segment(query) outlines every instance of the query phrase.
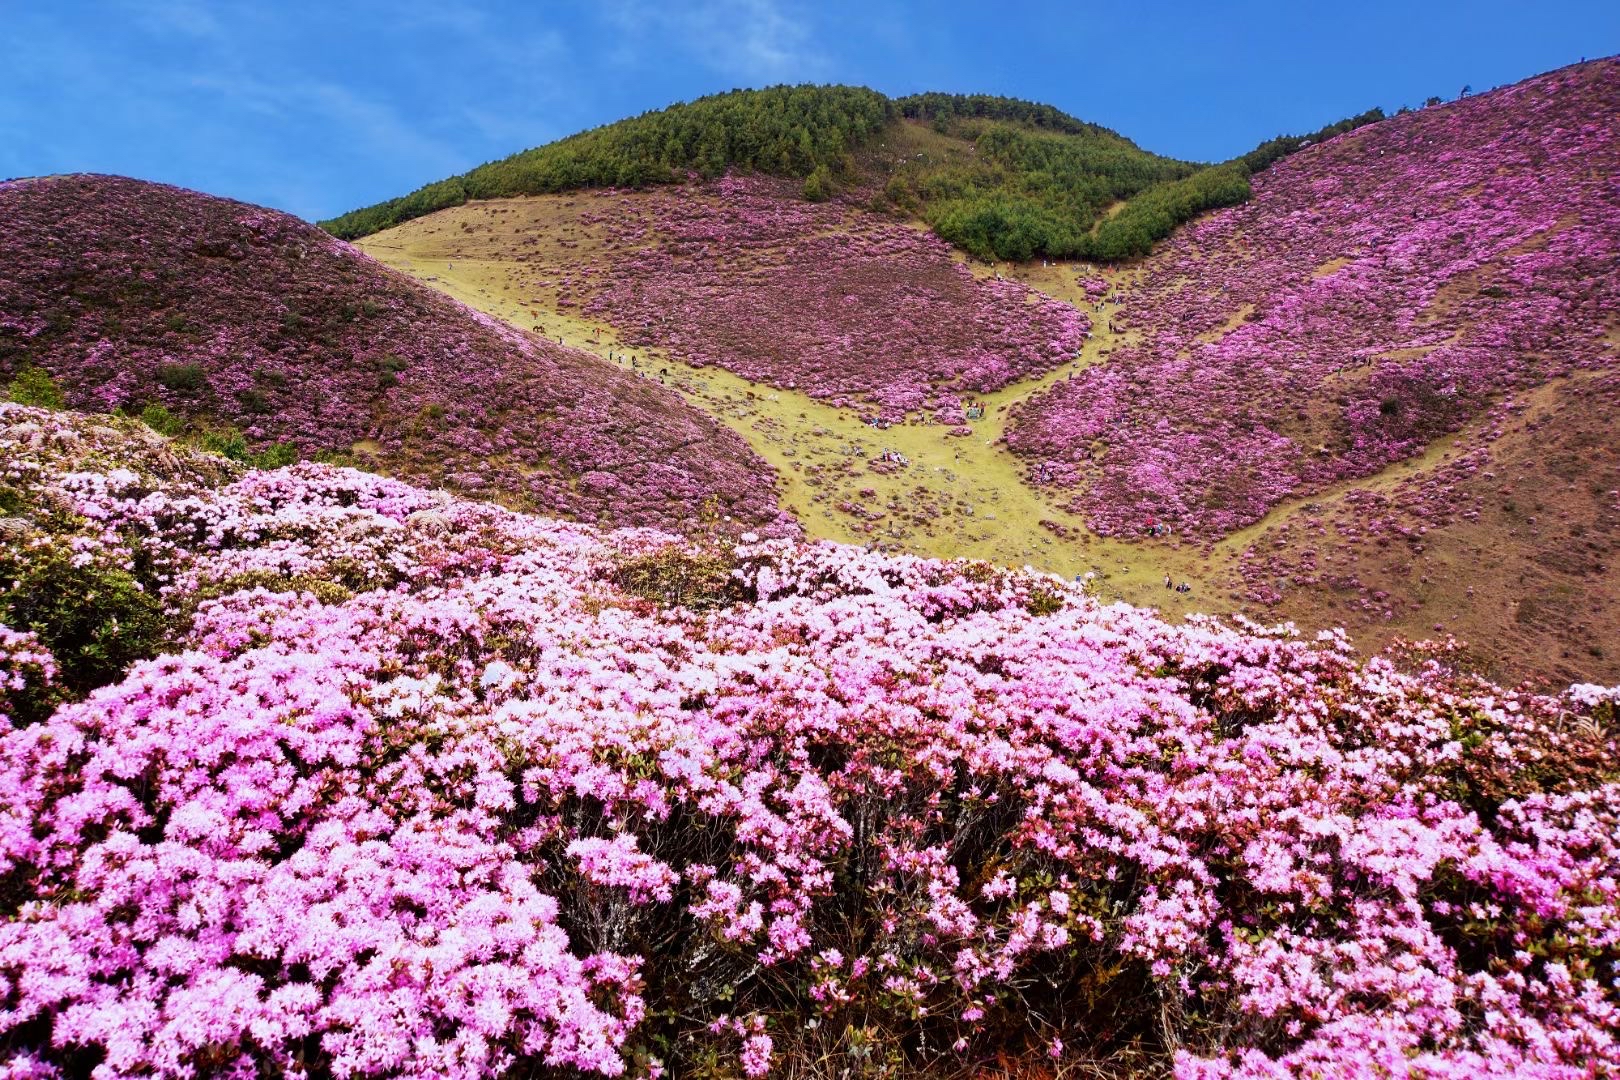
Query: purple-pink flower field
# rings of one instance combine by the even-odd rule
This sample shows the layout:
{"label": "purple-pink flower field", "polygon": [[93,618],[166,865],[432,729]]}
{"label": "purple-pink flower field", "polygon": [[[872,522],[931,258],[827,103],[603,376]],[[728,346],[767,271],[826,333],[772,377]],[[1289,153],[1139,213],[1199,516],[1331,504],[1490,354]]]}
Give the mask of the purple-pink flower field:
{"label": "purple-pink flower field", "polygon": [[[1620,799],[1614,690],[1581,685],[1556,698],[1503,690],[1454,671],[1441,644],[1363,660],[1332,632],[1314,639],[1200,618],[1179,626],[1028,573],[740,536],[688,543],[651,531],[609,532],[454,499],[328,464],[253,473],[166,443],[131,422],[0,405],[0,561],[58,553],[89,573],[142,573],[172,629],[165,652],[0,738],[0,1047],[6,1077],[603,1075],[788,1075],[835,1054],[856,1069],[926,1075],[1017,1054],[1078,1070],[1111,1063],[1187,1078],[1316,1076],[1587,1077],[1620,1072]],[[10,715],[59,678],[46,633],[0,628],[0,706]],[[718,563],[731,569],[678,607],[644,586]]]}
{"label": "purple-pink flower field", "polygon": [[285,442],[306,454],[361,451],[372,463],[396,475],[584,520],[680,528],[706,499],[743,520],[766,525],[776,516],[772,471],[734,434],[669,391],[585,353],[531,338],[389,270],[346,244],[286,214],[160,185],[115,177],[69,176],[0,184],[0,381],[27,363],[49,370],[75,407],[97,410],[160,404],[179,414],[236,426],[256,445]]}
{"label": "purple-pink flower field", "polygon": [[722,367],[754,380],[801,391],[834,404],[868,408],[892,420],[927,409],[945,408],[959,415],[958,395],[985,392],[1051,370],[1079,353],[1090,325],[1084,314],[1013,281],[976,279],[937,236],[835,203],[810,203],[796,197],[792,184],[755,177],[729,177],[707,185],[627,196],[610,192],[593,196],[600,207],[581,216],[586,235],[601,240],[608,252],[600,261],[551,279],[560,303],[612,323],[632,346],[656,346],[689,363]]}
{"label": "purple-pink flower field", "polygon": [[1008,436],[1009,446],[1058,482],[1076,487],[1074,505],[1102,533],[1137,536],[1147,518],[1174,522],[1184,532],[1209,539],[1255,521],[1281,500],[1374,473],[1487,412],[1500,397],[1572,372],[1615,364],[1620,288],[1620,61],[1605,60],[1539,77],[1506,89],[1370,125],[1293,155],[1255,178],[1253,201],[1184,227],[1143,264],[1139,281],[1120,290],[1108,318],[1138,338],[1108,360],[1030,401]]}

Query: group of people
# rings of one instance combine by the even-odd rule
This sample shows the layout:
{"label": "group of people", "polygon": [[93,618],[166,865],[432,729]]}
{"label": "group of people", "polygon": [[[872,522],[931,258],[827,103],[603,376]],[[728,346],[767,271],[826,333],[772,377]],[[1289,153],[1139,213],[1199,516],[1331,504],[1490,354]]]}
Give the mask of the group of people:
{"label": "group of people", "polygon": [[1148,518],[1144,524],[1144,529],[1147,535],[1151,537],[1169,536],[1173,530],[1168,523],[1161,523],[1153,518]]}
{"label": "group of people", "polygon": [[1191,593],[1191,585],[1184,581],[1178,584],[1173,582],[1173,580],[1168,573],[1164,577],[1164,584],[1166,589],[1179,593]]}

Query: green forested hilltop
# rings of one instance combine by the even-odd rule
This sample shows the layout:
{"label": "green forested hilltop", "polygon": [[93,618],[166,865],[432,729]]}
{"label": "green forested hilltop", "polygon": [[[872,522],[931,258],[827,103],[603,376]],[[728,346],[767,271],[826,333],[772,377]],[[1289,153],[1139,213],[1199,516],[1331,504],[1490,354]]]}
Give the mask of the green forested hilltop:
{"label": "green forested hilltop", "polygon": [[353,211],[320,224],[338,237],[353,239],[470,199],[496,198],[604,186],[638,186],[679,181],[690,172],[712,177],[734,169],[808,178],[818,167],[831,174],[847,175],[855,168],[852,154],[899,117],[895,104],[882,94],[863,88],[835,86],[779,86],[766,89],[733,91],[678,104],[591,130],[481,166],[465,174],[431,184],[401,198]]}
{"label": "green forested hilltop", "polygon": [[732,169],[805,179],[806,198],[827,198],[843,187],[879,185],[876,204],[920,216],[945,239],[978,258],[1026,259],[1039,255],[1116,260],[1142,255],[1180,223],[1205,210],[1242,202],[1249,197],[1248,176],[1300,146],[1383,117],[1377,109],[1307,136],[1275,138],[1234,161],[1209,167],[1151,154],[1117,133],[1042,104],[988,95],[917,94],[893,100],[867,88],[839,86],[779,86],[714,95],[610,124],[495,161],[397,198],[320,223],[339,238],[354,239],[465,201],[607,186],[638,186],[679,181],[694,173],[711,178]]}

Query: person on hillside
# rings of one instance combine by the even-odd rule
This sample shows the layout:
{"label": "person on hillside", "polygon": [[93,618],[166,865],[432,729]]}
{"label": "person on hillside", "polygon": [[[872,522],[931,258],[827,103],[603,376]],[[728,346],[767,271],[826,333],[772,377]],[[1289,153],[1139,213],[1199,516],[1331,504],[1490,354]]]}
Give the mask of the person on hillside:
{"label": "person on hillside", "polygon": [[1166,573],[1163,580],[1165,588],[1171,591],[1174,587],[1173,581],[1170,575]]}

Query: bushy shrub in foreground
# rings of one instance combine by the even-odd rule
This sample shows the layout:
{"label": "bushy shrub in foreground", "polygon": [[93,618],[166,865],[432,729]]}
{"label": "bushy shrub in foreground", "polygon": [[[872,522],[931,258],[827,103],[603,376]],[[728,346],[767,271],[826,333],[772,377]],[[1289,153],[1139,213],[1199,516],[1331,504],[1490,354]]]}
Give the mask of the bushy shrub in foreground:
{"label": "bushy shrub in foreground", "polygon": [[[12,1075],[473,1076],[567,1072],[694,1075],[942,1073],[993,1056],[1128,1063],[1194,1078],[1306,1075],[1583,1076],[1619,1069],[1620,849],[1612,690],[1580,686],[1559,699],[1509,692],[1452,673],[1437,650],[1361,662],[1343,641],[1199,621],[1180,627],[1029,573],[740,538],[729,604],[699,612],[619,589],[623,569],[673,542],[654,532],[607,533],[450,499],[353,471],[312,464],[238,475],[64,415],[0,405],[5,476],[92,566],[140,542],[185,647],[0,740],[0,1041]],[[51,664],[35,642],[0,631],[0,675],[26,683]]]}

